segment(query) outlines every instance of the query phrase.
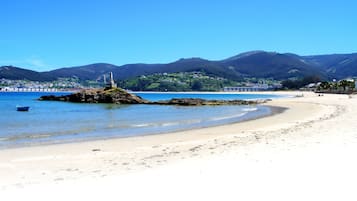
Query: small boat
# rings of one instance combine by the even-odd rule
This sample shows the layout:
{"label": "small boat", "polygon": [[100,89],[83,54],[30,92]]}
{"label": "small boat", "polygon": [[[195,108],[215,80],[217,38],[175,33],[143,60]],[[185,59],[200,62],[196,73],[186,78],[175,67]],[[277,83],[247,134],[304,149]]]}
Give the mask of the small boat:
{"label": "small boat", "polygon": [[29,108],[31,107],[27,106],[17,106],[17,111],[29,111]]}

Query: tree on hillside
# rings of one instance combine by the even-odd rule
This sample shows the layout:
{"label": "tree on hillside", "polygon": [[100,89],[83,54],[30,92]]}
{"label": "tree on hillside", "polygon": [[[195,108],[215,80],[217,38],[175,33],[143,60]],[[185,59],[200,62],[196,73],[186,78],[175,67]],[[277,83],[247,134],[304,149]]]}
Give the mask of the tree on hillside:
{"label": "tree on hillside", "polygon": [[195,80],[192,85],[192,87],[191,87],[193,91],[200,91],[201,90],[203,86],[201,82],[199,80]]}
{"label": "tree on hillside", "polygon": [[316,83],[321,81],[321,79],[317,76],[307,76],[305,77],[300,79],[294,80],[285,80],[281,82],[283,88],[290,89],[299,89],[311,83]]}

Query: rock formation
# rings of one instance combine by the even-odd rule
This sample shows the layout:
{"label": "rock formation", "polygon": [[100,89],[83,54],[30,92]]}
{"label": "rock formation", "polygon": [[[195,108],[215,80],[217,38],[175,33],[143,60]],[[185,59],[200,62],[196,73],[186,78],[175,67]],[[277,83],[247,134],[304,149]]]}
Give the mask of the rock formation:
{"label": "rock formation", "polygon": [[59,96],[43,96],[38,100],[59,101],[63,101],[83,103],[103,103],[126,104],[139,104],[148,103],[148,101],[140,97],[133,94],[131,94],[122,89],[118,88],[111,88],[113,89],[104,90],[102,89],[98,90],[90,89],[67,95]]}
{"label": "rock formation", "polygon": [[166,105],[172,105],[191,106],[214,105],[245,105],[258,104],[266,102],[267,100],[248,101],[244,100],[208,100],[196,98],[174,98],[170,100],[162,101],[148,101],[138,96],[129,93],[122,89],[118,88],[113,88],[104,90],[102,89],[98,90],[90,89],[67,95],[59,96],[52,96],[54,95],[47,96],[43,96],[38,100],[51,101],[62,101],[82,103],[103,103],[126,104],[143,104]]}

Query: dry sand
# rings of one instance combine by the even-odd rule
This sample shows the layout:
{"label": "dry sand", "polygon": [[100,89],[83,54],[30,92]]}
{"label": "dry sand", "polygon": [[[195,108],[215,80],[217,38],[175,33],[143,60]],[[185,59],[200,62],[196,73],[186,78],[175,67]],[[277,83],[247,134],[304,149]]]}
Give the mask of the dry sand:
{"label": "dry sand", "polygon": [[[346,95],[325,95],[321,97],[309,92],[303,92],[304,97],[276,99],[266,104],[268,105],[289,108],[282,113],[267,117],[240,123],[161,135],[44,146],[0,150],[0,194],[1,200],[152,200],[357,200],[355,188],[357,181],[357,115],[357,97],[350,98]],[[300,95],[302,92],[287,92],[288,95]]]}

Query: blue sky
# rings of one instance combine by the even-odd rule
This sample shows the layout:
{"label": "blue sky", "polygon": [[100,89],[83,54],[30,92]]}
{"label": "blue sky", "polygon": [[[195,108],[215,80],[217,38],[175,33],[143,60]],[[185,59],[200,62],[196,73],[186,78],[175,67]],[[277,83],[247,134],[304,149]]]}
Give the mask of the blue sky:
{"label": "blue sky", "polygon": [[245,51],[262,50],[282,52],[291,52],[303,55],[357,52],[357,2],[352,0],[348,1],[323,1],[317,0],[283,1],[273,0],[265,1],[251,0],[247,1],[231,0],[182,0],[178,1],[148,0],[0,0],[0,65],[12,65],[40,71],[44,71],[62,67],[82,65],[99,62],[106,62],[118,65],[130,63],[165,63],[188,57],[200,57],[213,60],[223,59]]}

